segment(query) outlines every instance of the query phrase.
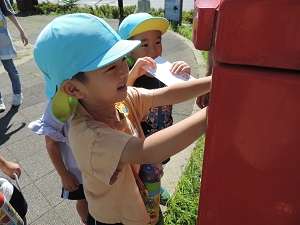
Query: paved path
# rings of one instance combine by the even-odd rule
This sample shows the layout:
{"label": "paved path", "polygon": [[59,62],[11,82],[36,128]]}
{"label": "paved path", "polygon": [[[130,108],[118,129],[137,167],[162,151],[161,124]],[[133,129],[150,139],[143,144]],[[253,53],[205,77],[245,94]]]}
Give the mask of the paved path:
{"label": "paved path", "polygon": [[[29,208],[27,216],[28,224],[35,225],[70,225],[81,224],[75,209],[74,201],[65,201],[60,198],[61,185],[59,177],[49,159],[45,146],[43,136],[39,136],[30,131],[27,126],[30,122],[39,118],[42,114],[47,101],[44,92],[44,81],[43,76],[33,59],[33,47],[38,35],[45,25],[55,18],[55,16],[29,16],[25,17],[18,17],[19,22],[21,23],[29,39],[29,46],[23,47],[17,30],[9,20],[8,25],[19,55],[15,62],[21,75],[21,80],[24,98],[23,104],[18,108],[11,108],[10,103],[12,95],[11,84],[9,79],[1,63],[0,68],[0,87],[7,109],[5,112],[0,114],[0,154],[10,161],[18,162],[21,165],[22,173],[20,180],[23,192],[28,202]],[[163,37],[163,49],[165,58],[171,62],[178,60],[183,60],[189,63],[192,69],[192,75],[198,78],[198,74],[204,74],[204,65],[200,52],[195,50],[191,42],[177,34],[169,31]],[[165,169],[165,174],[162,180],[163,185],[172,193],[174,192],[177,182],[194,146],[192,144],[190,147],[175,156],[172,157]],[[193,112],[194,100],[174,106],[174,116],[175,122],[180,120],[190,115]],[[107,20],[110,25],[116,29],[118,24],[118,20]],[[1,172],[0,176],[4,176]]]}
{"label": "paved path", "polygon": [[[118,1],[116,0],[79,0],[77,3],[77,4],[82,5],[86,5],[95,6],[95,5],[99,6],[108,4],[112,6],[118,6]],[[166,0],[150,0],[150,7],[153,8],[157,9],[161,8],[165,8],[165,4]],[[189,11],[194,9],[194,0],[182,0],[183,2],[182,7],[182,11]],[[129,6],[136,5],[137,7],[138,1],[138,0],[123,0],[123,6]],[[48,1],[53,3],[62,2],[62,0],[48,0]],[[39,3],[47,1],[45,0],[38,0]],[[173,2],[176,0],[167,0],[167,2]],[[178,2],[180,2],[180,0],[175,1]]]}

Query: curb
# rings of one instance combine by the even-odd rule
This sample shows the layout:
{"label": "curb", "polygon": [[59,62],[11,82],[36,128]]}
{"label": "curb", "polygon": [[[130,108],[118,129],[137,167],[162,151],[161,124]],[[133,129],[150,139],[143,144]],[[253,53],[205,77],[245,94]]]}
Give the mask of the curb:
{"label": "curb", "polygon": [[[180,179],[186,168],[186,167],[190,160],[191,155],[196,146],[197,140],[185,149],[175,155],[171,157],[171,161],[167,164],[164,170],[164,175],[161,181],[162,185],[168,190],[171,195],[175,193]],[[199,77],[204,77],[206,70],[206,64],[203,58],[201,51],[194,48],[193,42],[188,39],[173,31],[168,30],[168,32],[172,32],[176,37],[184,41],[192,50],[197,63],[198,68],[199,72],[198,73]],[[199,109],[200,110],[195,101],[191,115],[199,111]],[[160,205],[163,213],[167,210],[167,206]]]}

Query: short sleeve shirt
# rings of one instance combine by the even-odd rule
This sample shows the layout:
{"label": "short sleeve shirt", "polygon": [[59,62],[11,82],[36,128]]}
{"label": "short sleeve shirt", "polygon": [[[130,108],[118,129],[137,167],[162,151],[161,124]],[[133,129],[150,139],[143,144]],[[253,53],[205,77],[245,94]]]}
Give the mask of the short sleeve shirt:
{"label": "short sleeve shirt", "polygon": [[89,206],[89,213],[98,221],[109,224],[120,223],[128,225],[138,225],[147,224],[149,220],[149,215],[146,210],[135,181],[135,179],[129,164],[125,165],[124,169],[119,173],[117,181],[110,186],[109,182],[118,165],[123,150],[129,140],[134,136],[144,137],[140,123],[142,119],[147,113],[153,102],[153,91],[139,88],[129,87],[127,96],[123,103],[125,109],[121,112],[128,115],[121,120],[121,126],[114,129],[108,126],[104,123],[94,119],[85,109],[81,104],[78,105],[70,127],[69,136],[71,146],[79,167],[82,171],[84,190]]}
{"label": "short sleeve shirt", "polygon": [[9,0],[0,0],[0,4],[1,12],[6,16],[8,16],[12,14],[16,14],[15,13],[11,5]]}
{"label": "short sleeve shirt", "polygon": [[71,118],[65,123],[56,120],[52,113],[52,100],[49,101],[44,112],[41,118],[35,121],[31,122],[28,126],[31,130],[37,134],[47,136],[59,143],[59,147],[63,161],[68,171],[72,173],[75,176],[79,183],[82,183],[82,178],[80,169],[79,169],[70,147],[68,137],[68,132],[71,120]]}

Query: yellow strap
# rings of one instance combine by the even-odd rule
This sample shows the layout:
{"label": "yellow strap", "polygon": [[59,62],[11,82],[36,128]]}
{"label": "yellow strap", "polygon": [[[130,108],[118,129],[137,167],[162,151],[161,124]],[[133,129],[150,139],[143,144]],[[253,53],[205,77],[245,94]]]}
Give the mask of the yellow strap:
{"label": "yellow strap", "polygon": [[56,119],[64,123],[75,113],[76,107],[78,103],[78,99],[73,98],[66,95],[63,91],[59,89],[53,99],[52,106],[52,113]]}

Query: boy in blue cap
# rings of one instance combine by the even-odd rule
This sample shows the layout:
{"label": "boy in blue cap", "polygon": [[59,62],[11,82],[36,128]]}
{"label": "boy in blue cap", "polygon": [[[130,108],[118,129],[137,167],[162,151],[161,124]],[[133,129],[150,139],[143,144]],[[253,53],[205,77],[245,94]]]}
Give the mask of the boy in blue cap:
{"label": "boy in blue cap", "polygon": [[52,112],[58,120],[65,120],[74,114],[69,131],[69,141],[76,160],[82,172],[84,190],[89,209],[88,224],[112,224],[141,225],[150,223],[150,216],[147,212],[133,173],[138,171],[140,164],[152,164],[160,162],[188,146],[204,133],[206,129],[206,109],[201,110],[181,122],[145,138],[140,123],[150,107],[161,105],[178,103],[202,95],[210,90],[211,77],[203,78],[156,90],[150,90],[126,86],[129,70],[124,57],[139,45],[141,41],[122,40],[117,34],[106,22],[99,18],[88,14],[77,13],[58,17],[45,27],[37,39],[34,50],[34,58],[39,67],[43,71],[46,83],[46,92],[48,97],[53,99]]}
{"label": "boy in blue cap", "polygon": [[[147,13],[135,13],[137,14],[132,14],[126,17],[119,26],[118,33],[123,40],[141,40],[141,45],[126,56],[128,64],[131,70],[127,84],[128,85],[150,89],[157,89],[166,86],[164,83],[147,73],[142,68],[143,65],[147,65],[155,67],[155,63],[154,59],[162,55],[162,35],[165,34],[168,29],[169,24],[168,20],[162,17],[154,17]],[[168,127],[173,124],[172,110],[173,106],[170,105],[156,107],[150,108],[147,118],[141,124],[146,137],[160,130]],[[183,61],[179,61],[172,63],[171,72],[178,74],[184,72],[190,74],[190,68],[188,64]],[[160,203],[165,206],[170,197],[170,195],[164,187],[161,187],[160,198]],[[163,162],[163,164],[167,163],[170,160],[168,159]],[[142,71],[143,76],[139,76]]]}

